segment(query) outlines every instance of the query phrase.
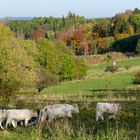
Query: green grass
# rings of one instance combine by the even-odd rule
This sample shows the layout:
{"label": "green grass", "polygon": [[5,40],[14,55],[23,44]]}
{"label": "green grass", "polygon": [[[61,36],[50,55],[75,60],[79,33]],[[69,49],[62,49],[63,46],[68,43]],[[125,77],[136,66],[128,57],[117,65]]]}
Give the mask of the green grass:
{"label": "green grass", "polygon": [[131,87],[133,78],[134,77],[134,73],[125,73],[123,74],[110,74],[105,76],[103,75],[96,76],[94,79],[88,79],[76,82],[64,83],[60,85],[51,87],[44,90],[43,93],[83,93],[87,92],[92,89],[122,89]]}
{"label": "green grass", "polygon": [[132,58],[121,61],[118,62],[118,66],[122,67],[129,66],[140,66],[140,57],[135,57],[137,58]]}
{"label": "green grass", "polygon": [[[127,59],[123,60],[117,62],[117,66],[123,68],[128,67],[126,66],[131,67],[140,66],[140,57],[136,57],[136,58]],[[100,64],[96,66],[92,66],[88,72],[92,72],[92,73],[96,74],[101,72],[102,73],[105,69],[107,65],[106,63],[102,63],[104,64]]]}
{"label": "green grass", "polygon": [[[130,71],[128,70],[124,71],[120,71],[116,73],[112,74],[113,73],[108,73],[104,72],[105,68],[106,68],[107,64],[101,64],[99,65],[90,67],[87,73],[87,75],[85,79],[84,80],[67,82],[62,83],[59,85],[47,88],[43,90],[43,93],[61,93],[59,94],[66,93],[83,93],[87,92],[91,89],[124,89],[136,87],[133,84],[133,82],[134,76],[137,71]],[[131,67],[140,66],[140,58],[138,57],[139,58],[135,58],[127,59],[122,61],[118,61],[117,64],[119,68],[122,68],[127,69],[124,67]]]}
{"label": "green grass", "polygon": [[0,140],[35,140],[37,137],[36,131],[36,127],[28,127],[28,129],[24,127],[18,127],[17,129],[11,128],[7,130],[1,131],[0,132]]}

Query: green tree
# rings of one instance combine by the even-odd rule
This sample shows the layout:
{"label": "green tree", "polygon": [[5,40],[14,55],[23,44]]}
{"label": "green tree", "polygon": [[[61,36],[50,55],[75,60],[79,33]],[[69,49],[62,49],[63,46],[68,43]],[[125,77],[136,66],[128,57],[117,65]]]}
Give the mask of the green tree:
{"label": "green tree", "polygon": [[140,10],[137,8],[135,8],[133,12],[135,14],[140,14]]}
{"label": "green tree", "polygon": [[130,18],[130,22],[134,27],[135,33],[140,33],[140,14],[133,14]]}
{"label": "green tree", "polygon": [[62,66],[60,74],[61,80],[67,79],[70,80],[73,78],[74,72],[74,63],[70,56],[68,55],[64,55],[62,61]]}
{"label": "green tree", "polygon": [[61,63],[60,56],[61,52],[58,53],[57,49],[55,45],[56,44],[52,42],[47,40],[48,39],[42,39],[44,40],[40,40],[35,43],[37,43],[37,47],[39,54],[38,52],[37,59],[39,60],[37,60],[40,66],[43,68],[47,69],[48,71],[49,72],[53,74],[58,75],[59,71],[60,73]]}
{"label": "green tree", "polygon": [[110,20],[108,19],[99,19],[101,20],[97,21],[96,26],[93,27],[93,32],[99,33],[99,37],[107,37],[109,35],[110,29]]}

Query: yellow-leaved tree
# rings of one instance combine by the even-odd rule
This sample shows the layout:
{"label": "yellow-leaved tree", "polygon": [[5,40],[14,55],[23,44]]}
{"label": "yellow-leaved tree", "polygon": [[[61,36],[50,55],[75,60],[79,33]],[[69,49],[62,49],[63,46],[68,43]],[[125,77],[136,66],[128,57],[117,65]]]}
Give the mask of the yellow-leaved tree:
{"label": "yellow-leaved tree", "polygon": [[34,86],[36,83],[38,78],[36,70],[36,64],[33,58],[27,53],[25,49],[22,45],[21,40],[15,37],[11,30],[9,28],[2,24],[0,24],[0,93],[3,94],[10,94],[15,92],[21,88],[19,87],[28,86]]}

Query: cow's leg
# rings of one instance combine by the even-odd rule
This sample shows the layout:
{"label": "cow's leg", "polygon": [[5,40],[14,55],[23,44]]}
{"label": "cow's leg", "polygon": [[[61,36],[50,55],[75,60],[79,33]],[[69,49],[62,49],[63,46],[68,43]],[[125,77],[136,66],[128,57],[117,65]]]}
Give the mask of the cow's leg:
{"label": "cow's leg", "polygon": [[100,116],[96,115],[96,121],[98,122],[99,117]]}
{"label": "cow's leg", "polygon": [[29,125],[28,124],[29,119],[25,119],[25,126]]}
{"label": "cow's leg", "polygon": [[17,128],[17,121],[13,120],[12,119],[12,124],[14,128]]}
{"label": "cow's leg", "polygon": [[100,116],[100,117],[102,120],[103,122],[104,118],[103,115]]}
{"label": "cow's leg", "polygon": [[20,125],[23,126],[23,121],[20,121]]}
{"label": "cow's leg", "polygon": [[6,129],[8,125],[11,124],[11,120],[9,119],[7,119],[6,124]]}
{"label": "cow's leg", "polygon": [[3,131],[4,129],[0,123],[0,126]]}
{"label": "cow's leg", "polygon": [[0,126],[3,131],[4,129],[2,126],[2,122],[0,120]]}
{"label": "cow's leg", "polygon": [[103,113],[96,113],[96,121],[100,120],[98,119],[101,118],[102,114]]}

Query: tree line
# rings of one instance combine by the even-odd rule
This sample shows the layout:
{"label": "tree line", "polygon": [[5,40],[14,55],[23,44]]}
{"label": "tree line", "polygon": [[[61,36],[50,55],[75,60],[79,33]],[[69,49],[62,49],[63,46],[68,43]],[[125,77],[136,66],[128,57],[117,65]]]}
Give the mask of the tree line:
{"label": "tree line", "polygon": [[136,8],[135,10],[128,10],[123,13],[116,14],[113,18],[108,18],[86,19],[85,17],[76,15],[75,13],[69,12],[67,16],[63,16],[62,18],[47,17],[49,18],[43,17],[34,18],[31,20],[6,20],[5,24],[10,27],[12,31],[14,31],[16,35],[21,37],[25,39],[30,39],[37,40],[41,38],[46,38],[50,40],[60,40],[66,43],[67,46],[72,49],[75,54],[78,55],[100,54],[105,53],[111,51],[134,52],[139,52],[139,45],[140,21],[140,10]]}

